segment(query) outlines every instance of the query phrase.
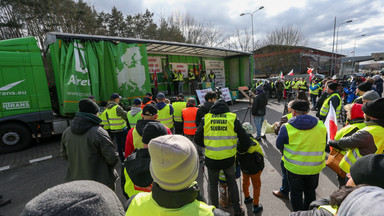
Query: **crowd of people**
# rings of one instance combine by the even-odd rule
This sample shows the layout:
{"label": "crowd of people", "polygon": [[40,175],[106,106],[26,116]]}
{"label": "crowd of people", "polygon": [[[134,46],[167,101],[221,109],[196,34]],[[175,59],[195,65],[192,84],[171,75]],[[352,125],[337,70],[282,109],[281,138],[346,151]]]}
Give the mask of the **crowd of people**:
{"label": "crowd of people", "polygon": [[[282,185],[280,189],[271,192],[277,197],[290,200],[293,211],[290,215],[336,215],[357,215],[362,212],[377,216],[383,209],[379,203],[384,195],[383,175],[384,169],[384,100],[381,96],[379,84],[374,85],[366,80],[348,80],[348,91],[356,86],[356,98],[350,103],[342,100],[346,91],[345,83],[330,79],[319,80],[314,78],[309,85],[304,79],[278,80],[274,83],[257,83],[251,109],[256,130],[254,135],[253,125],[248,122],[242,123],[236,114],[230,111],[228,104],[212,90],[205,95],[205,103],[197,107],[196,100],[179,93],[171,105],[163,93],[158,93],[155,98],[149,92],[144,99],[135,99],[129,113],[120,106],[121,95],[112,93],[109,103],[102,105],[102,109],[89,97],[78,102],[79,109],[70,127],[63,133],[61,143],[61,154],[68,162],[67,183],[51,188],[26,204],[22,215],[57,215],[59,211],[64,214],[99,215],[230,215],[218,207],[232,205],[234,215],[245,215],[240,198],[241,194],[236,179],[241,176],[244,204],[252,204],[253,213],[259,213],[264,207],[260,202],[261,176],[264,166],[264,155],[261,144],[267,137],[260,131],[266,115],[270,89],[275,88],[278,101],[292,96],[292,100],[287,104],[288,112],[277,122],[273,124],[277,149],[282,153],[281,164]],[[345,155],[339,165],[345,176],[337,175],[340,188],[328,198],[316,200],[316,191],[319,181],[319,173],[324,169],[329,146]],[[332,107],[338,116],[346,109],[347,121],[331,140],[324,123]],[[122,204],[115,195],[116,181],[119,175],[126,202]],[[209,201],[203,197],[203,177],[207,177]],[[115,168],[119,161],[122,166],[119,174]],[[252,195],[249,189],[252,182]]]}

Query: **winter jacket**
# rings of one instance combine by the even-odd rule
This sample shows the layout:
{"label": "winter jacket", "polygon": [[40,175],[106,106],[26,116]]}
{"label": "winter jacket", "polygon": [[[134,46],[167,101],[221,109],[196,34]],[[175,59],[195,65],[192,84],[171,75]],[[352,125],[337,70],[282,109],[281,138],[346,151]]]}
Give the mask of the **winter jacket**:
{"label": "winter jacket", "polygon": [[[246,152],[252,143],[252,141],[246,132],[243,128],[241,123],[237,117],[234,123],[234,130],[237,135],[239,144],[237,147],[237,151],[241,153]],[[229,167],[233,165],[235,161],[235,156],[221,160],[215,160],[205,157],[205,164],[207,168],[216,170],[220,169],[224,169]],[[205,122],[203,117],[200,123],[195,134],[194,139],[195,143],[201,147],[205,147],[204,142],[204,128]],[[229,108],[227,104],[224,100],[220,100],[211,107],[210,113],[215,114],[221,114],[225,113],[230,112]]]}
{"label": "winter jacket", "polygon": [[[288,122],[288,123],[298,130],[309,130],[313,128],[317,125],[318,121],[315,117],[308,115],[301,115],[291,118]],[[287,130],[285,125],[283,125],[280,129],[280,131],[278,136],[276,140],[276,146],[282,153],[284,149],[284,145],[289,145],[289,138]]]}
{"label": "winter jacket", "polygon": [[252,115],[255,116],[262,116],[266,115],[267,98],[265,93],[263,92],[259,92],[253,100],[252,109]]}
{"label": "winter jacket", "polygon": [[134,116],[138,113],[142,111],[143,110],[139,107],[132,107],[130,113],[131,116],[133,117]]}
{"label": "winter jacket", "polygon": [[[249,154],[249,151],[245,153],[237,153],[237,159],[240,165],[240,167],[241,171],[249,175],[253,175],[256,174],[264,169],[264,158],[263,154],[262,149],[259,143],[252,141],[252,146],[259,148],[261,152],[258,152],[257,148],[256,151]],[[253,136],[249,134],[247,134],[251,137]]]}
{"label": "winter jacket", "polygon": [[275,128],[275,134],[278,135],[281,127],[283,124],[288,122],[288,120],[287,115],[285,115],[281,117],[280,121],[276,127]]}
{"label": "winter jacket", "polygon": [[344,91],[347,95],[347,103],[351,103],[357,98],[354,92],[355,92],[356,88],[353,87],[349,89],[348,88],[344,88]]}
{"label": "winter jacket", "polygon": [[383,80],[380,78],[375,81],[376,89],[380,96],[383,92]]}
{"label": "winter jacket", "polygon": [[[142,136],[144,128],[149,122],[158,122],[154,120],[145,120],[141,119],[143,120],[138,120],[138,121],[135,127],[129,130],[127,136],[125,146],[125,157],[129,156],[134,150],[133,137],[133,130],[136,128],[137,131],[140,136]],[[166,126],[168,134],[172,134],[171,130],[167,127]]]}
{"label": "winter jacket", "polygon": [[213,105],[214,104],[210,102],[206,102],[200,107],[199,108],[196,115],[196,121],[195,119],[196,126],[199,126],[200,124],[201,119],[205,116],[205,114],[209,113],[210,110]]}
{"label": "winter jacket", "polygon": [[309,207],[310,210],[304,211],[299,211],[290,213],[290,216],[332,216],[334,215],[330,212],[322,208],[319,209],[320,206],[329,205],[330,205],[330,198],[323,198],[312,202]]}
{"label": "winter jacket", "polygon": [[78,112],[73,120],[71,126],[66,129],[62,135],[61,144],[61,154],[64,159],[68,160],[68,171],[66,177],[66,181],[81,180],[93,180],[114,188],[114,184],[117,177],[117,174],[114,168],[118,161],[118,155],[116,148],[108,134],[100,125],[101,119],[94,115],[87,113]]}
{"label": "winter jacket", "polygon": [[277,82],[275,83],[276,89],[276,91],[283,91],[284,87],[284,84],[281,82]]}
{"label": "winter jacket", "polygon": [[[357,148],[362,156],[364,156],[370,154],[374,154],[377,150],[377,148],[375,144],[373,136],[368,132],[366,131],[360,130],[350,136],[341,138],[340,140],[336,141],[333,140],[329,142],[330,146],[343,150]],[[366,123],[366,126],[377,125],[384,127],[384,121],[377,120],[373,120]]]}

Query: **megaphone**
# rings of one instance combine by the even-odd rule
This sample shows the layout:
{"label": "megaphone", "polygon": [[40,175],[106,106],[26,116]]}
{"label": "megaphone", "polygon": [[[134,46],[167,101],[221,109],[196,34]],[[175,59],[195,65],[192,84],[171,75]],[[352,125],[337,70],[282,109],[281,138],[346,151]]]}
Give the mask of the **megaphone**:
{"label": "megaphone", "polygon": [[274,133],[275,131],[275,126],[276,128],[275,124],[272,125],[267,122],[267,120],[264,120],[261,131],[261,136],[263,136],[268,133]]}

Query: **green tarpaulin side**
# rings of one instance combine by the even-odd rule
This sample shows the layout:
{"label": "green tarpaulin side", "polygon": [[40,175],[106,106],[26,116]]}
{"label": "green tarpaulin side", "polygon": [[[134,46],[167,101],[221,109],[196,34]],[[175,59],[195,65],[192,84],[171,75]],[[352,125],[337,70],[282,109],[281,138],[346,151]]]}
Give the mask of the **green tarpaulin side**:
{"label": "green tarpaulin side", "polygon": [[121,94],[123,98],[129,99],[144,96],[150,89],[150,85],[146,49],[146,45],[136,44],[129,44],[123,43],[115,44],[111,42],[99,41],[83,41],[75,40],[69,41],[57,40],[56,43],[50,44],[49,49],[49,53],[54,74],[59,105],[60,114],[67,116],[73,115],[78,109],[78,101],[91,95],[95,96],[96,101],[107,101],[113,91]]}

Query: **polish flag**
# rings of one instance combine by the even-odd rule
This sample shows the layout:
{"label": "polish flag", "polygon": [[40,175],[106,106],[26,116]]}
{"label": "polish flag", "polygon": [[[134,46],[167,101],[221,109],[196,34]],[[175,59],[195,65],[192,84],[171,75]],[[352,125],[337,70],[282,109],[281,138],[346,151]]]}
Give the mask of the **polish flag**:
{"label": "polish flag", "polygon": [[309,80],[311,83],[311,81],[314,76],[311,72],[309,76]]}
{"label": "polish flag", "polygon": [[284,79],[284,76],[282,70],[280,73],[280,78],[283,79]]}
{"label": "polish flag", "polygon": [[307,72],[309,74],[311,74],[314,68],[306,68],[308,69]]}
{"label": "polish flag", "polygon": [[335,135],[338,129],[337,126],[337,120],[336,113],[331,101],[329,101],[330,105],[329,106],[329,111],[325,121],[324,124],[327,129],[327,134],[328,140],[334,140]]}
{"label": "polish flag", "polygon": [[293,69],[286,75],[291,76],[293,75]]}

